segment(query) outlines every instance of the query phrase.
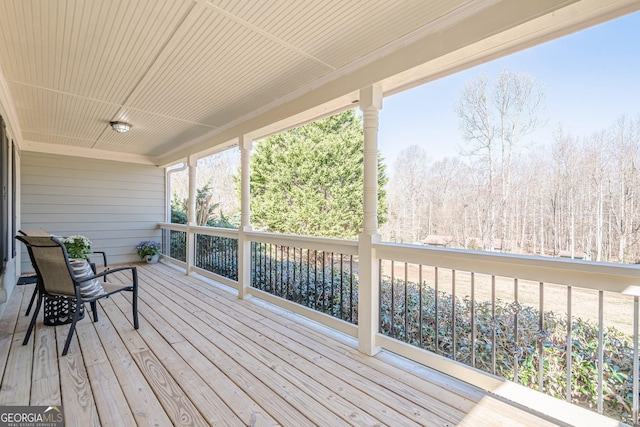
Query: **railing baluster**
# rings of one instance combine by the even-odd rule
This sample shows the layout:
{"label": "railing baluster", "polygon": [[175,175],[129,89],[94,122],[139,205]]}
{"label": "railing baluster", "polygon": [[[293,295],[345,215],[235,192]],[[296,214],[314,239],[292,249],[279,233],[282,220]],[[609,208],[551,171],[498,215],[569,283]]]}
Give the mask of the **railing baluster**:
{"label": "railing baluster", "polygon": [[434,299],[435,321],[435,352],[439,354],[439,307],[438,302],[439,294],[438,271],[438,267],[434,267],[434,279],[435,295]]}
{"label": "railing baluster", "polygon": [[259,262],[259,273],[260,271],[259,277],[258,288],[262,290],[266,290],[266,273],[265,275],[266,269],[266,243],[260,243]]}
{"label": "railing baluster", "polygon": [[639,330],[639,297],[634,295],[634,304],[633,347],[634,347],[633,354],[633,407],[632,414],[634,426],[638,427],[639,389],[639,384],[640,380],[639,373],[639,357],[640,359],[638,338]]}
{"label": "railing baluster", "polygon": [[[283,296],[284,294],[284,248],[282,245],[278,245],[279,253],[279,259],[277,259],[276,270],[279,265],[280,271],[280,276],[278,281],[279,285],[279,294],[276,295]],[[277,252],[276,255],[277,257]]]}
{"label": "railing baluster", "polygon": [[471,325],[471,365],[475,368],[475,358],[476,350],[475,352],[476,342],[476,330],[475,307],[475,279],[474,272],[471,272],[471,305],[470,309]]}
{"label": "railing baluster", "polygon": [[326,257],[326,252],[322,250],[322,263],[321,261],[322,267],[322,311],[326,313],[326,271],[325,273],[326,260],[325,255]]}
{"label": "railing baluster", "polygon": [[272,244],[265,244],[265,264],[264,266],[265,270],[265,274],[268,278],[268,280],[265,280],[264,290],[270,292],[272,291],[272,254],[271,256],[272,250]]}
{"label": "railing baluster", "polygon": [[258,274],[256,278],[256,288],[263,289],[265,279],[263,269],[264,271],[264,264],[265,260],[264,256],[265,248],[265,244],[261,242],[258,246]]}
{"label": "railing baluster", "polygon": [[[378,295],[379,299],[378,303],[378,307],[381,309],[383,307],[382,303],[383,297],[383,283],[382,274],[379,274],[379,282],[378,287],[379,285]],[[379,316],[379,327],[378,332],[382,332],[383,330],[383,320],[382,316]],[[379,266],[378,266],[380,273],[382,270],[382,259],[378,259]]]}
{"label": "railing baluster", "polygon": [[255,242],[255,263],[254,282],[254,287],[258,288],[260,287],[259,283],[262,282],[262,274],[261,270],[262,266],[262,243]]}
{"label": "railing baluster", "polygon": [[307,258],[307,280],[306,282],[307,286],[306,295],[306,304],[308,308],[310,305],[310,294],[309,287],[311,283],[311,272],[310,267],[311,269],[310,262],[310,250],[308,249],[306,250]]}
{"label": "railing baluster", "polygon": [[279,283],[278,274],[278,251],[279,245],[275,244],[272,244],[270,254],[270,263],[271,283],[270,292],[274,295],[278,296],[278,281]]}
{"label": "railing baluster", "polygon": [[598,293],[599,298],[598,305],[598,386],[597,407],[598,413],[603,414],[603,382],[604,346],[603,332],[604,326],[604,293],[601,289]]}
{"label": "railing baluster", "polygon": [[543,340],[545,336],[544,331],[545,331],[544,318],[544,283],[539,281],[539,335],[538,344],[539,352],[538,373],[539,377],[538,382],[539,391],[544,392],[544,342]]}
{"label": "railing baluster", "polygon": [[391,300],[390,298],[391,304],[390,322],[391,336],[396,339],[395,329],[394,324],[395,326],[395,294],[394,290],[395,286],[394,287],[395,282],[394,271],[394,262],[392,259],[391,264]]}
{"label": "railing baluster", "polygon": [[[264,245],[263,258],[264,256],[263,267],[263,271],[264,283],[261,289],[267,291],[268,289],[268,280],[270,280],[270,271],[268,271],[267,261],[268,259],[268,252],[270,249],[270,245],[265,243]],[[267,277],[267,274],[269,274],[269,277]]]}
{"label": "railing baluster", "polygon": [[495,293],[495,277],[496,276],[492,275],[491,284],[491,298],[492,302],[491,307],[492,329],[492,353],[491,359],[492,361],[492,374],[496,375],[496,331],[497,325],[495,313],[495,300],[496,302]]}
{"label": "railing baluster", "polygon": [[313,307],[316,311],[317,310],[318,304],[318,255],[317,250],[314,250],[313,262],[314,284],[314,296]]}
{"label": "railing baluster", "polygon": [[271,247],[270,258],[270,271],[272,279],[270,291],[273,295],[278,295],[278,257],[277,257],[279,245],[273,243]]}
{"label": "railing baluster", "polygon": [[518,373],[519,367],[519,353],[520,349],[519,345],[518,326],[518,314],[519,310],[518,293],[518,279],[514,277],[514,330],[513,334],[514,340],[513,339],[514,349],[514,382],[519,383]]}
{"label": "railing baluster", "polygon": [[[293,258],[291,266],[292,267],[291,280],[292,285],[291,296],[292,301],[296,302],[300,302],[298,297],[296,295],[297,284],[296,279],[296,272],[298,265],[296,261],[296,249],[297,248],[293,247]],[[299,292],[297,292],[298,294],[299,296]]]}
{"label": "railing baluster", "polygon": [[408,264],[406,261],[404,264],[404,334],[405,336],[404,341],[409,343],[409,332],[408,327],[409,329],[408,318],[409,314],[408,299]]}
{"label": "railing baluster", "polygon": [[254,242],[250,242],[250,251],[251,257],[250,262],[251,266],[250,273],[250,286],[253,287],[255,286],[255,270],[256,266],[255,261],[255,247],[256,243]]}
{"label": "railing baluster", "polygon": [[287,245],[286,253],[287,251],[287,261],[286,263],[287,267],[286,272],[287,270],[287,281],[286,298],[290,300],[292,299],[292,292],[291,269],[292,265],[290,257],[290,251],[291,247]]}
{"label": "railing baluster", "polygon": [[455,362],[456,358],[456,314],[456,270],[452,270],[452,277],[451,275],[452,284],[451,307],[452,307],[451,311],[452,339],[452,358]]}
{"label": "railing baluster", "polygon": [[258,259],[259,255],[258,248],[259,243],[251,241],[250,243],[251,251],[251,266],[252,264],[251,271],[251,286],[256,288],[257,279],[256,274],[258,267]]}
{"label": "railing baluster", "polygon": [[422,277],[423,266],[419,264],[419,344],[420,348],[424,348],[423,331],[423,275]]}
{"label": "railing baluster", "polygon": [[265,292],[269,290],[270,273],[271,274],[268,263],[269,257],[270,248],[270,244],[265,243],[263,249],[263,262],[262,269],[263,267],[262,274],[264,283],[262,288]]}
{"label": "railing baluster", "polygon": [[567,383],[566,398],[568,402],[572,402],[572,389],[571,385],[572,379],[572,309],[572,299],[571,297],[572,287],[568,285],[567,290],[567,326],[566,353],[567,375]]}
{"label": "railing baluster", "polygon": [[331,313],[334,317],[335,315],[335,261],[335,253],[331,251],[331,295],[330,302],[331,306],[330,307]]}
{"label": "railing baluster", "polygon": [[[344,314],[344,266],[343,268],[344,263],[343,254],[340,254],[340,306],[341,316],[340,318],[344,320],[345,317]],[[380,260],[381,264],[382,260]]]}
{"label": "railing baluster", "polygon": [[350,322],[354,323],[353,322],[353,306],[353,291],[354,293],[353,286],[353,255],[350,255],[350,268],[349,272],[350,294]]}
{"label": "railing baluster", "polygon": [[280,280],[280,293],[283,298],[287,298],[288,277],[286,273],[286,270],[288,266],[285,259],[286,247],[281,245],[280,248],[280,261],[279,259],[280,267],[280,273],[281,271]]}

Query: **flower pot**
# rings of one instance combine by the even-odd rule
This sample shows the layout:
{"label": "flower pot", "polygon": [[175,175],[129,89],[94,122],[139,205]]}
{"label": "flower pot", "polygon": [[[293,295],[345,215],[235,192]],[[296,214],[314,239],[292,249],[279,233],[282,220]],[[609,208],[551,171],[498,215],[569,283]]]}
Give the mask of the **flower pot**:
{"label": "flower pot", "polygon": [[157,255],[146,255],[144,258],[145,261],[149,264],[154,264],[158,262],[159,256],[159,255],[155,254]]}

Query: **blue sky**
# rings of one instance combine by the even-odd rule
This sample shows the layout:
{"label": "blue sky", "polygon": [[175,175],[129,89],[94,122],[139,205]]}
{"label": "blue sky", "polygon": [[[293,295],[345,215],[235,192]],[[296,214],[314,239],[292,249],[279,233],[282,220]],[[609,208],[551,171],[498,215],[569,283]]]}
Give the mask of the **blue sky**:
{"label": "blue sky", "polygon": [[640,13],[635,13],[491,62],[389,97],[384,98],[380,119],[379,148],[389,168],[400,151],[412,145],[421,145],[434,160],[457,155],[457,146],[462,142],[458,128],[458,119],[453,109],[460,96],[461,89],[466,81],[475,79],[480,73],[487,73],[491,80],[504,68],[529,73],[545,88],[547,126],[529,138],[541,144],[551,139],[560,122],[573,136],[586,136],[610,126],[614,120],[624,114],[634,117],[640,114]]}

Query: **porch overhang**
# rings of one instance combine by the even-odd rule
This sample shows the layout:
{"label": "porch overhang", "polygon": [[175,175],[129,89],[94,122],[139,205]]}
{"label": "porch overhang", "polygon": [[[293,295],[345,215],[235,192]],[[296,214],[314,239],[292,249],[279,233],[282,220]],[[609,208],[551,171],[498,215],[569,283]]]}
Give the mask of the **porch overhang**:
{"label": "porch overhang", "polygon": [[[68,3],[31,6],[18,1],[5,3],[1,21],[3,29],[0,45],[0,112],[7,118],[9,131],[22,150],[165,166],[197,154],[219,151],[235,143],[244,134],[257,138],[357,105],[359,89],[375,84],[387,95],[640,9],[635,0],[542,0],[534,2],[484,0],[480,1],[433,1],[418,8],[411,2],[394,5],[391,11],[363,0],[338,10],[330,4],[320,8],[309,5],[230,5],[214,2],[184,0],[161,6],[151,1],[133,4],[117,12],[105,10],[100,2],[80,8]],[[108,121],[126,119],[134,123],[133,131],[125,135],[111,133]],[[295,28],[299,33],[290,35],[283,27]]]}

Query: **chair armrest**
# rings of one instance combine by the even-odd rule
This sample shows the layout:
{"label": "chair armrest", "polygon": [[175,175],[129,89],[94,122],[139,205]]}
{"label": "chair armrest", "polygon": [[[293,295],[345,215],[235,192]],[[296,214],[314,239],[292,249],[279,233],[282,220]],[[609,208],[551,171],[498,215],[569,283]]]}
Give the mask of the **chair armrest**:
{"label": "chair armrest", "polygon": [[92,253],[88,255],[91,256],[91,254],[100,254],[102,255],[103,263],[103,267],[106,268],[108,267],[106,253],[103,251],[92,251]]}
{"label": "chair armrest", "polygon": [[102,271],[101,273],[93,275],[80,279],[74,279],[78,283],[82,283],[89,280],[95,279],[106,276],[110,274],[122,271],[131,270],[133,278],[137,278],[137,267],[133,266],[127,266],[123,267],[120,267],[112,269]]}

